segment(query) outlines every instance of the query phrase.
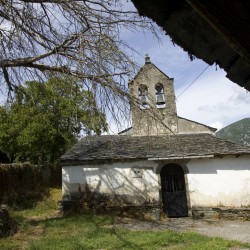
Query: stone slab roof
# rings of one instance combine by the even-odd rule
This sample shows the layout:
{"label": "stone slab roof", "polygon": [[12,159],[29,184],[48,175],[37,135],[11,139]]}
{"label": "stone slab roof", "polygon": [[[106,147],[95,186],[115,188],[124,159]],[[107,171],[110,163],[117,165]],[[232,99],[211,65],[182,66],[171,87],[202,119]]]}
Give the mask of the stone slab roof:
{"label": "stone slab roof", "polygon": [[178,135],[155,136],[140,136],[118,135],[88,136],[83,138],[60,158],[61,165],[66,165],[91,164],[112,161],[124,161],[138,159],[172,159],[195,158],[210,156],[237,155],[250,154],[250,147],[241,145],[226,141],[209,134],[176,134]]}

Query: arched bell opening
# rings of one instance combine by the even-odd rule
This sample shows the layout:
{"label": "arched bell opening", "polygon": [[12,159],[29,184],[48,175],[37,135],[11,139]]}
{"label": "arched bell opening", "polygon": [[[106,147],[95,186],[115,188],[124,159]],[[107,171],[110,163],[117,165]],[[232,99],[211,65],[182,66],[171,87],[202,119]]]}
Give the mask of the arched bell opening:
{"label": "arched bell opening", "polygon": [[158,82],[155,86],[156,94],[155,92],[156,98],[156,107],[158,108],[162,108],[166,107],[166,103],[165,99],[164,90],[163,84],[159,83]]}
{"label": "arched bell opening", "polygon": [[138,96],[140,103],[140,108],[143,109],[148,108],[149,104],[148,93],[148,87],[146,85],[142,84],[140,86],[139,84],[138,91]]}
{"label": "arched bell opening", "polygon": [[179,165],[174,163],[172,164],[168,164],[162,168],[161,173],[160,171],[161,181],[161,189],[163,208],[164,213],[165,213],[170,217],[184,217],[188,216],[188,210],[186,190],[184,171],[182,167]]}

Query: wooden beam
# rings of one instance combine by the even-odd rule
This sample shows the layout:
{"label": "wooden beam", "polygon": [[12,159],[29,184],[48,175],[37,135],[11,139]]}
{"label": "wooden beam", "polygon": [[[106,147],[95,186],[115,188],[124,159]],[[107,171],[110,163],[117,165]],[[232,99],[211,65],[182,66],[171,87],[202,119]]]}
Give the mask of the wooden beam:
{"label": "wooden beam", "polygon": [[207,1],[199,0],[185,0],[197,13],[200,16],[225,40],[228,45],[232,48],[242,57],[250,64],[250,48],[249,39],[245,36],[249,36],[249,15],[248,11],[243,9],[244,7],[242,1],[227,1],[217,0],[215,1],[211,0]]}

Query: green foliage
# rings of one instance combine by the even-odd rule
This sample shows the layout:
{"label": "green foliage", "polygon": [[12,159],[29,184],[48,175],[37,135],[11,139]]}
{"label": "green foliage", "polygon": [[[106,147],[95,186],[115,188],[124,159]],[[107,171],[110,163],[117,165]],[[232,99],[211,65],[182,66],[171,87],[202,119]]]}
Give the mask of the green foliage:
{"label": "green foliage", "polygon": [[250,118],[246,118],[231,124],[223,128],[216,133],[216,136],[220,138],[228,140],[239,144],[246,145],[250,145]]}
{"label": "green foliage", "polygon": [[94,133],[98,134],[107,129],[105,117],[98,109],[93,94],[83,89],[81,85],[76,81],[59,78],[51,78],[45,83],[34,81],[26,82],[25,86],[17,89],[13,100],[0,108],[0,150],[7,154],[12,161],[21,161],[25,160],[34,163],[51,163],[58,159],[66,150],[74,144],[79,137],[80,133],[85,133],[89,134]]}

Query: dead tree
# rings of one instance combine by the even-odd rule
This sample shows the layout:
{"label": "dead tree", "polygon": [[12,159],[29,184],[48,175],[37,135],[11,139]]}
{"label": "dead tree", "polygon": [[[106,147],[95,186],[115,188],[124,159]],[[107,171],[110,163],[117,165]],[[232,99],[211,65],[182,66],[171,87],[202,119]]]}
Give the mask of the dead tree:
{"label": "dead tree", "polygon": [[107,109],[113,114],[122,110],[121,100],[128,95],[127,86],[127,76],[134,72],[136,66],[131,57],[130,47],[120,39],[120,29],[127,29],[134,30],[142,28],[156,33],[155,27],[152,22],[139,16],[135,11],[131,11],[122,3],[126,1],[116,0],[34,0],[3,0],[0,4],[0,84],[2,92],[7,89],[13,90],[28,80],[43,80],[52,75],[62,74],[78,78],[85,86],[94,92],[103,109]]}

